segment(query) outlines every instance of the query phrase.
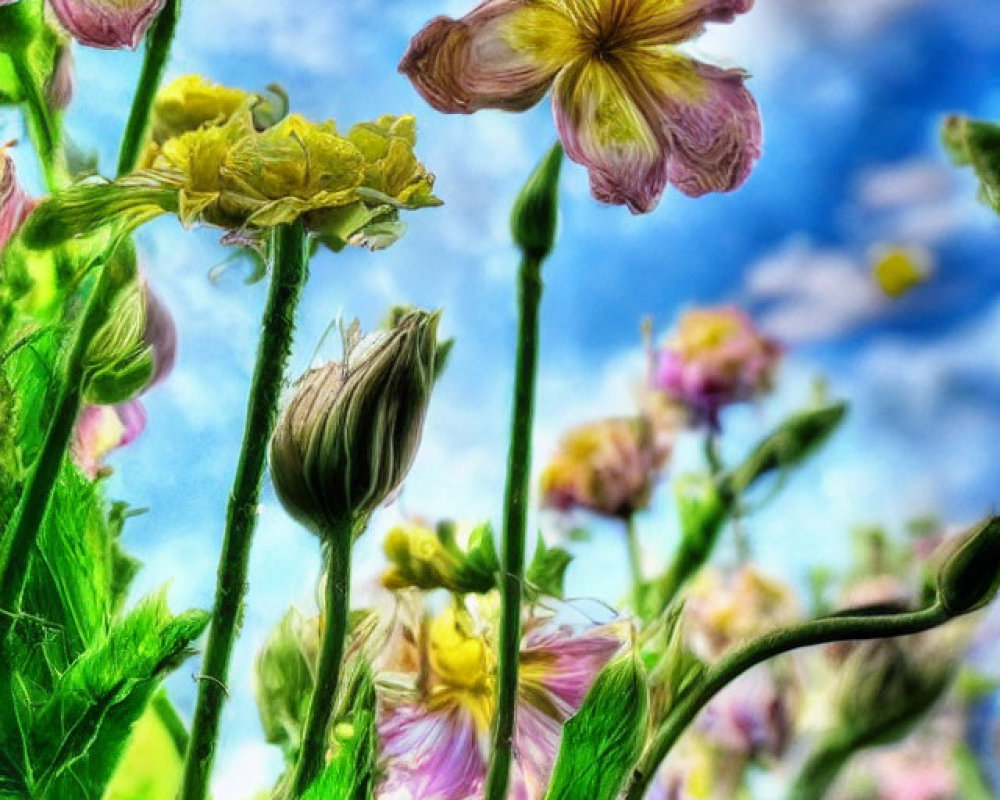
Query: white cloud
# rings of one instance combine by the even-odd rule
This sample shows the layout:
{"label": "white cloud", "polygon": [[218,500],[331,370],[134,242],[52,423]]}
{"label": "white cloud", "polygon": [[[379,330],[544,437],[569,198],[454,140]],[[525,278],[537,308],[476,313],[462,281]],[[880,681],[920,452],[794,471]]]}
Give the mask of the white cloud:
{"label": "white cloud", "polygon": [[777,252],[763,259],[750,269],[745,285],[744,300],[752,306],[763,305],[764,309],[758,319],[763,329],[789,343],[801,343],[836,337],[865,324],[878,316],[889,305],[887,300],[859,262],[844,252],[818,250],[802,239],[793,239]]}

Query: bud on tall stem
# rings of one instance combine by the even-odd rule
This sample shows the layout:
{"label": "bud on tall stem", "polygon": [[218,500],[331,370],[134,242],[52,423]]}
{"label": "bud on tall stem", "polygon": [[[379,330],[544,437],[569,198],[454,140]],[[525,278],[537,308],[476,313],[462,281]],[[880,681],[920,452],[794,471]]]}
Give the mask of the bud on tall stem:
{"label": "bud on tall stem", "polygon": [[502,800],[506,797],[510,771],[518,680],[518,664],[521,633],[521,608],[526,525],[530,492],[531,448],[538,350],[539,312],[542,291],[541,266],[553,247],[558,219],[558,183],[562,154],[561,148],[557,143],[529,178],[515,204],[511,218],[513,239],[522,252],[518,294],[519,312],[514,391],[504,504],[501,596],[502,602],[498,660],[497,707],[492,739],[493,744],[484,796],[488,800]]}
{"label": "bud on tall stem", "polygon": [[345,340],[344,360],[311,370],[299,381],[294,397],[279,421],[271,446],[271,470],[276,493],[288,512],[322,540],[326,565],[324,629],[315,683],[291,787],[293,799],[303,795],[321,771],[329,744],[328,729],[336,701],[347,628],[352,540],[362,532],[370,515],[396,491],[406,476],[417,451],[430,394],[436,375],[438,313],[410,310],[395,316],[391,329],[357,343]]}

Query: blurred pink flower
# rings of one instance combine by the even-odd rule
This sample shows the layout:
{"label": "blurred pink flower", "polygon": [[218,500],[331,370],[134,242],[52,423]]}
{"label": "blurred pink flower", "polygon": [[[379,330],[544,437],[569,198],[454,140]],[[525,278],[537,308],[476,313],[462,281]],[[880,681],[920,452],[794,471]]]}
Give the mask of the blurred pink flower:
{"label": "blurred pink flower", "polygon": [[[377,792],[377,800],[477,800],[482,796],[495,698],[494,624],[474,617],[464,608],[449,607],[426,626],[426,637],[412,631],[406,635],[425,658],[400,659],[399,648],[390,648],[396,660],[428,664],[427,674],[410,693],[383,693],[379,733],[383,777]],[[514,740],[514,765],[511,794],[512,800],[541,800],[558,750],[563,723],[576,711],[598,672],[623,645],[624,631],[619,623],[578,632],[535,618],[527,621],[521,651],[520,694]]]}
{"label": "blurred pink flower", "polygon": [[135,49],[141,41],[147,30],[165,5],[166,0],[48,0],[60,22],[71,36],[84,45],[104,49]]}
{"label": "blurred pink flower", "polygon": [[593,195],[602,202],[627,205],[634,214],[654,210],[668,182],[690,196],[734,190],[746,180],[761,152],[761,124],[757,104],[744,86],[745,71],[706,65],[683,54],[677,46],[700,35],[708,23],[729,22],[752,7],[754,0],[631,0],[593,0],[583,5],[575,0],[485,0],[459,20],[441,16],[430,21],[412,40],[398,67],[435,109],[448,113],[471,113],[488,107],[521,112],[537,104],[551,87],[553,116],[568,157],[588,168]]}
{"label": "blurred pink flower", "polygon": [[916,749],[902,749],[882,755],[878,760],[877,778],[880,800],[951,800],[957,796],[958,788],[952,757],[943,749],[920,748]]}
{"label": "blurred pink flower", "polygon": [[145,428],[147,417],[141,401],[133,400],[127,403],[111,406],[90,405],[83,408],[78,419],[71,448],[72,457],[79,468],[92,480],[107,474],[109,469],[104,465],[104,458],[113,450],[126,446],[137,438]]}
{"label": "blurred pink flower", "polygon": [[582,508],[610,517],[626,519],[647,505],[653,487],[668,461],[673,445],[672,432],[657,429],[644,417],[612,418],[574,428],[563,436],[556,454],[543,472],[540,479],[543,505],[565,511]]}
{"label": "blurred pink flower", "polygon": [[34,208],[34,204],[24,191],[17,178],[15,165],[8,151],[13,142],[0,147],[0,253],[14,235]]}
{"label": "blurred pink flower", "polygon": [[655,355],[651,380],[652,387],[688,409],[693,424],[718,428],[720,410],[729,405],[753,400],[770,391],[783,349],[777,342],[761,334],[742,310],[732,307],[690,310],[681,316],[675,333]]}

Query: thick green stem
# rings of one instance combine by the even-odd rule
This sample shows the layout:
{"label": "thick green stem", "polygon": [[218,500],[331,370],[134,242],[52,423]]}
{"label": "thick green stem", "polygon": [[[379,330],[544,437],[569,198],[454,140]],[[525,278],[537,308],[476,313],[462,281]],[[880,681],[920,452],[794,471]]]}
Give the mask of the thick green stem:
{"label": "thick green stem", "polygon": [[630,514],[625,521],[631,579],[633,610],[638,615],[643,614],[644,600],[644,583],[641,548],[634,514]]}
{"label": "thick green stem", "polygon": [[24,94],[23,108],[29,132],[38,156],[47,188],[51,192],[57,191],[66,177],[65,166],[62,162],[60,127],[53,118],[52,112],[39,83],[36,74],[28,62],[26,51],[13,51],[9,54],[16,76]]}
{"label": "thick green stem", "polygon": [[881,639],[913,634],[933,628],[949,620],[949,616],[940,605],[936,605],[920,611],[893,615],[828,617],[807,621],[795,626],[770,632],[746,644],[723,658],[708,670],[704,677],[674,708],[649,744],[634,771],[625,794],[625,800],[642,800],[657,770],[680,736],[694,720],[703,707],[723,688],[751,668],[778,655],[800,648],[837,641]]}
{"label": "thick green stem", "polygon": [[249,560],[268,445],[275,424],[287,363],[292,347],[295,311],[307,273],[307,243],[304,228],[298,221],[275,229],[271,245],[272,274],[270,291],[263,319],[255,369],[250,390],[242,446],[227,511],[224,539],[220,557],[212,622],[201,671],[197,701],[180,797],[184,800],[202,800],[206,797],[214,758],[222,708],[227,695],[226,684],[232,649],[242,615]]}
{"label": "thick green stem", "polygon": [[328,732],[335,705],[343,657],[348,623],[352,527],[348,522],[342,529],[330,531],[326,537],[326,587],[323,635],[315,685],[304,728],[302,741],[292,783],[291,798],[300,798],[322,770],[329,744]]}
{"label": "thick green stem", "polygon": [[139,80],[119,152],[118,176],[132,172],[136,167],[146,137],[152,106],[163,76],[180,12],[181,0],[168,0],[147,34],[144,58]]}
{"label": "thick green stem", "polygon": [[27,566],[43,523],[76,422],[83,394],[85,378],[84,362],[91,341],[104,322],[120,287],[120,278],[110,266],[101,266],[96,283],[78,323],[76,333],[66,359],[54,406],[49,416],[49,424],[40,450],[28,476],[17,508],[0,544],[0,648],[6,640],[17,619],[21,596],[28,571]]}
{"label": "thick green stem", "polygon": [[509,778],[518,684],[518,674],[521,631],[521,606],[525,549],[525,536],[530,490],[531,452],[538,348],[539,310],[542,292],[541,259],[526,254],[522,259],[519,276],[519,319],[510,445],[508,457],[503,526],[503,574],[500,586],[502,603],[499,649],[497,709],[493,733],[493,746],[487,779],[485,800],[505,800]]}
{"label": "thick green stem", "polygon": [[796,778],[788,796],[788,800],[823,800],[846,764],[856,750],[842,737],[832,734],[822,740],[806,761]]}

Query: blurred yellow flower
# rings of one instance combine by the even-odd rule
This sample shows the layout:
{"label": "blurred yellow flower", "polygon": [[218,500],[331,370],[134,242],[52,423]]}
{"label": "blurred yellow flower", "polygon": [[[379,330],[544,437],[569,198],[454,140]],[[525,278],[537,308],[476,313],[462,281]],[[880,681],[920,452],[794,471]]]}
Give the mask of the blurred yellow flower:
{"label": "blurred yellow flower", "polygon": [[930,256],[925,250],[913,247],[892,246],[883,249],[875,256],[871,271],[874,279],[885,294],[894,299],[900,298],[929,279],[931,271]]}

